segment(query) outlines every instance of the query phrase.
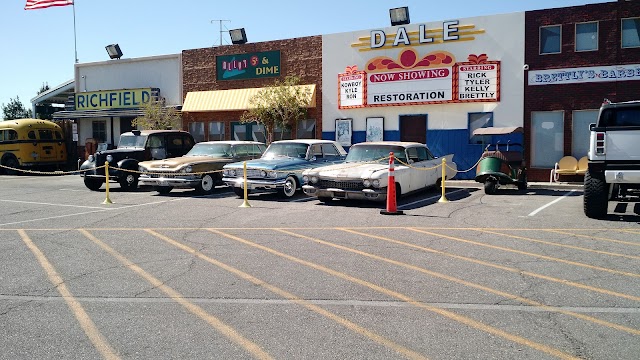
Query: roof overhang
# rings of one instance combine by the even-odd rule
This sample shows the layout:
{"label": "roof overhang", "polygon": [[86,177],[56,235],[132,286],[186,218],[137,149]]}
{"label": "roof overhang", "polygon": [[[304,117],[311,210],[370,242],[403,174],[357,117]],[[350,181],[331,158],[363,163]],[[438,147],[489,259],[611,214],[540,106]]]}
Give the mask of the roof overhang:
{"label": "roof overhang", "polygon": [[[182,108],[182,112],[209,112],[232,111],[239,111],[251,108],[250,100],[264,88],[246,88],[244,89],[218,90],[210,91],[204,91],[188,92]],[[307,107],[311,108],[316,106],[316,87],[314,83],[310,85],[296,85],[291,87],[300,88],[308,94]]]}
{"label": "roof overhang", "polygon": [[73,79],[68,81],[46,91],[38,95],[30,100],[31,104],[63,104],[68,101],[69,95],[74,95],[75,86],[75,82]]}

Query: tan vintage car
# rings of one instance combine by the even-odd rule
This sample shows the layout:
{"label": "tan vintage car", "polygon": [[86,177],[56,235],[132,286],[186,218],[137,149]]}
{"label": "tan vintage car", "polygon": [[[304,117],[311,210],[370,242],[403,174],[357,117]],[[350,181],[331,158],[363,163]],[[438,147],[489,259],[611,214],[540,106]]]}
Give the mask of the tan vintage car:
{"label": "tan vintage car", "polygon": [[167,194],[174,188],[195,188],[199,194],[208,194],[212,193],[216,185],[223,185],[221,172],[224,165],[230,163],[260,158],[266,147],[265,143],[250,141],[211,141],[198,143],[184,156],[158,160],[139,162],[139,169],[140,173],[139,184],[153,186],[155,190],[162,194]]}

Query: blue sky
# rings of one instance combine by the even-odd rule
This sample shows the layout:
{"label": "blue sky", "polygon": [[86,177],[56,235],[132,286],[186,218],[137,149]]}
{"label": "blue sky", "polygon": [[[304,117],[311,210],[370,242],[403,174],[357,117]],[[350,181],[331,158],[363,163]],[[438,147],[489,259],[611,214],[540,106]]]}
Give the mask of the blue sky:
{"label": "blue sky", "polygon": [[[220,27],[217,19],[231,20],[222,23],[224,30],[245,27],[249,42],[257,42],[385,27],[389,26],[389,8],[408,6],[412,23],[426,22],[549,8],[608,2],[603,0],[464,0],[435,2],[423,0],[377,0],[269,1],[246,0],[241,1],[189,0],[174,1],[160,0],[76,0],[75,9],[77,53],[80,63],[109,60],[104,46],[114,43],[120,44],[124,58],[130,58],[179,53],[183,50],[220,45]],[[53,87],[73,78],[74,58],[73,6],[68,6],[24,11],[25,0],[0,0],[0,38],[4,49],[0,58],[0,104],[6,104],[17,95],[26,108],[31,108],[30,102],[44,82]],[[223,45],[230,43],[227,30],[223,35]]]}

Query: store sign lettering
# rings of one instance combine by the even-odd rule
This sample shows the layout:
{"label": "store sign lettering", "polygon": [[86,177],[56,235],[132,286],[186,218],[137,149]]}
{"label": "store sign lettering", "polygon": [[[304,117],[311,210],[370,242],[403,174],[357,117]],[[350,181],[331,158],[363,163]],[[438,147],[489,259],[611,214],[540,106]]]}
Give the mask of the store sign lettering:
{"label": "store sign lettering", "polygon": [[263,52],[218,56],[216,58],[216,74],[218,80],[232,80],[258,78],[273,77],[280,76],[280,51]]}
{"label": "store sign lettering", "polygon": [[[459,39],[458,29],[459,21],[457,20],[443,22],[442,30],[442,41],[453,41]],[[371,49],[381,48],[381,47],[385,46],[387,39],[387,34],[382,30],[371,30],[370,45]],[[401,44],[406,46],[415,45],[417,44],[412,44],[411,39],[405,27],[399,27],[396,32],[393,43],[394,48],[395,47]],[[427,36],[426,25],[419,25],[419,29],[418,44],[428,44],[434,42],[434,38],[430,36]]]}
{"label": "store sign lettering", "polygon": [[601,82],[636,80],[640,80],[640,64],[632,64],[630,65],[598,66],[596,67],[571,68],[535,71],[530,71],[528,75],[529,85],[541,85],[564,84],[578,83]]}
{"label": "store sign lettering", "polygon": [[75,110],[81,110],[115,109],[118,108],[137,108],[146,103],[151,99],[151,91],[150,87],[145,89],[139,89],[119,90],[77,93],[75,95]]}

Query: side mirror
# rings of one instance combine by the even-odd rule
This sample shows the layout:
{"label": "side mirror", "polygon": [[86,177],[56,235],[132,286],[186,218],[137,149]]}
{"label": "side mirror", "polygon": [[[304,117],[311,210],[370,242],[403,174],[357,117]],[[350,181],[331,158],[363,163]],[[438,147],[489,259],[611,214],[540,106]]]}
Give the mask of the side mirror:
{"label": "side mirror", "polygon": [[317,159],[315,155],[311,157],[310,161],[316,161]]}
{"label": "side mirror", "polygon": [[589,130],[592,131],[593,131],[594,127],[595,129],[596,124],[594,123],[590,123],[589,126]]}

